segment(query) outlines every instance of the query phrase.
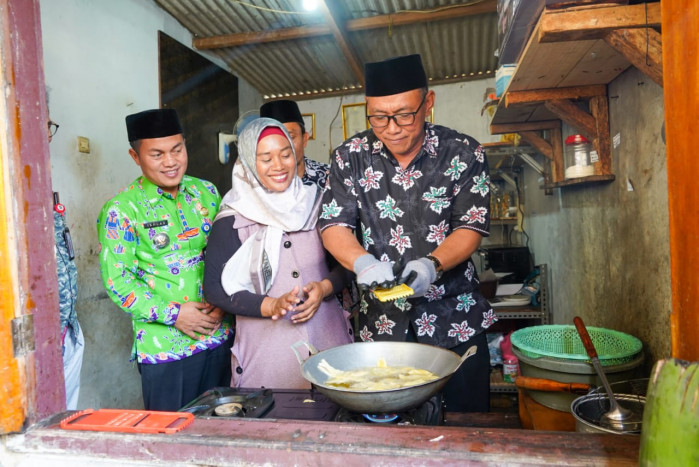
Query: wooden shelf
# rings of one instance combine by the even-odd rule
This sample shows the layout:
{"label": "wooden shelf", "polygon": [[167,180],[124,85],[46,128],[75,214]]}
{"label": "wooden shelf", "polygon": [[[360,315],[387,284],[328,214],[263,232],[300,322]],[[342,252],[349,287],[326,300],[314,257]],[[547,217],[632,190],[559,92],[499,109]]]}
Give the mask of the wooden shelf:
{"label": "wooden shelf", "polygon": [[[662,86],[662,68],[660,34],[654,28],[660,27],[660,3],[652,3],[645,5],[636,5],[570,8],[563,10],[544,10],[523,52],[508,86],[499,102],[491,122],[491,134],[517,133],[548,159],[550,168],[544,187],[548,189],[590,183],[608,182],[616,179],[611,172],[611,144],[609,136],[608,111],[606,85],[633,64]],[[565,180],[561,128],[562,120],[590,139],[599,159],[594,164],[595,176]],[[541,131],[547,131],[546,139],[541,135]],[[586,100],[587,106],[579,104]]]}
{"label": "wooden shelf", "polygon": [[548,185],[544,185],[543,188],[558,188],[576,185],[584,184],[603,183],[607,183],[611,182],[615,180],[615,175],[611,174],[607,175],[596,175],[585,177],[578,178],[568,179]]}

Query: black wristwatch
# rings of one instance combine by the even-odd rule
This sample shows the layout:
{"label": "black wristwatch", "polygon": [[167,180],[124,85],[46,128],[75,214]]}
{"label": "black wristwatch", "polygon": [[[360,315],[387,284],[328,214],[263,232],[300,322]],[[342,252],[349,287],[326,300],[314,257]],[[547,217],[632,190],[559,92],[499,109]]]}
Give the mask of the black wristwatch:
{"label": "black wristwatch", "polygon": [[432,255],[427,255],[426,258],[430,260],[433,264],[435,268],[436,274],[436,276],[435,281],[439,280],[442,276],[443,272],[443,268],[441,263],[438,258]]}

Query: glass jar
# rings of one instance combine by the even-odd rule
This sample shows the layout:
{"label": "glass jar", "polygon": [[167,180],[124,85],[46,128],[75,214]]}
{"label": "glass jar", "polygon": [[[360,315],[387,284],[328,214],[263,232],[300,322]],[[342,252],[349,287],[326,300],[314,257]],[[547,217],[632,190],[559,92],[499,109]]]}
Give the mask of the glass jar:
{"label": "glass jar", "polygon": [[565,171],[565,178],[567,179],[584,177],[594,175],[594,168],[590,160],[590,143],[583,135],[575,134],[567,137],[565,141],[565,151],[564,155]]}

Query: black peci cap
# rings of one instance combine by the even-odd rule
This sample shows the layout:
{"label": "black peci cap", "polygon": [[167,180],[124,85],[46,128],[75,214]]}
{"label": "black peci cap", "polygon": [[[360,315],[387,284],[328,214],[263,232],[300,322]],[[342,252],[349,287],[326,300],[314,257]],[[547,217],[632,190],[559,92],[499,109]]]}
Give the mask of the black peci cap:
{"label": "black peci cap", "polygon": [[365,64],[365,95],[370,97],[387,96],[427,87],[427,77],[419,54],[415,54],[405,56],[395,57],[382,61]]}
{"label": "black peci cap", "polygon": [[175,109],[152,109],[129,115],[125,118],[129,142],[133,142],[139,140],[165,137],[184,133],[179,118]]}
{"label": "black peci cap", "polygon": [[296,102],[291,100],[276,100],[263,104],[260,108],[260,117],[267,118],[272,118],[282,123],[297,122],[304,128],[304,121],[302,115]]}

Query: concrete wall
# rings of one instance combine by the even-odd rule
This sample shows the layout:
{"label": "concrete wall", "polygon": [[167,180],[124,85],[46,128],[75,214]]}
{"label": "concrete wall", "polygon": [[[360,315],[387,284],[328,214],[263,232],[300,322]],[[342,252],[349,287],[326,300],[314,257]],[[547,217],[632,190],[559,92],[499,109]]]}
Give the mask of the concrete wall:
{"label": "concrete wall", "polygon": [[[100,280],[95,220],[104,202],[139,175],[140,171],[129,157],[124,117],[128,114],[159,106],[158,61],[158,29],[186,45],[191,44],[191,35],[178,23],[149,1],[136,0],[102,1],[68,0],[44,0],[40,1],[46,84],[50,91],[50,117],[61,126],[50,146],[53,185],[67,208],[68,221],[75,245],[79,279],[78,315],[86,340],[79,407],[105,407],[134,408],[142,406],[140,380],[136,367],[129,362],[132,334],[129,316],[117,308],[106,295]],[[78,135],[90,138],[91,154],[77,152]],[[213,58],[207,57],[226,69],[225,65]]]}
{"label": "concrete wall", "polygon": [[526,214],[526,229],[531,238],[530,246],[538,263],[548,263],[552,278],[552,293],[555,324],[570,324],[577,314],[589,325],[615,329],[639,337],[646,345],[646,367],[656,360],[670,355],[670,337],[669,318],[671,303],[665,146],[661,138],[661,128],[664,116],[663,90],[632,67],[609,85],[610,135],[620,135],[620,144],[612,150],[614,182],[607,184],[573,186],[554,190],[553,196],[545,196],[538,176],[529,168],[525,168]]}

